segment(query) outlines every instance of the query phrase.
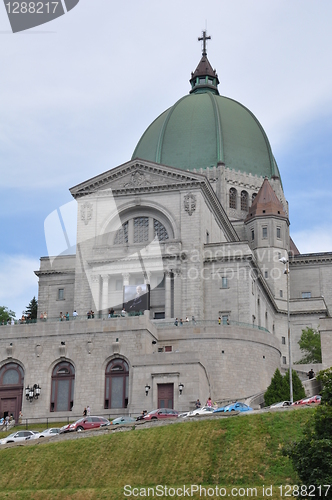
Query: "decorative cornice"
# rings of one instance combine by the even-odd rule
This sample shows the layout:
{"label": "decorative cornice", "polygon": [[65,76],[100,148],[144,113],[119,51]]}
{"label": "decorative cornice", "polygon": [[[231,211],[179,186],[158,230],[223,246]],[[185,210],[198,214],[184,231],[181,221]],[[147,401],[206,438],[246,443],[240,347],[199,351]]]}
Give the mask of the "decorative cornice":
{"label": "decorative cornice", "polygon": [[[126,163],[86,181],[70,189],[71,194],[75,198],[79,198],[83,196],[94,194],[98,191],[106,187],[111,187],[110,184],[131,174],[129,182],[125,182],[122,188],[117,187],[111,190],[114,195],[165,190],[170,189],[178,189],[185,184],[191,186],[199,185],[202,180],[202,174],[191,173],[174,167],[170,167],[150,162],[142,162],[138,159]],[[154,174],[159,176],[158,184],[154,185],[144,176],[147,174]]]}
{"label": "decorative cornice", "polygon": [[313,264],[332,263],[332,252],[327,252],[323,253],[319,253],[303,254],[296,255],[290,258],[289,261],[290,266],[297,266],[309,264]]}
{"label": "decorative cornice", "polygon": [[41,276],[50,275],[64,275],[75,274],[75,269],[71,270],[60,270],[62,271],[53,270],[49,269],[51,270],[42,270],[34,271],[34,274],[39,277]]}

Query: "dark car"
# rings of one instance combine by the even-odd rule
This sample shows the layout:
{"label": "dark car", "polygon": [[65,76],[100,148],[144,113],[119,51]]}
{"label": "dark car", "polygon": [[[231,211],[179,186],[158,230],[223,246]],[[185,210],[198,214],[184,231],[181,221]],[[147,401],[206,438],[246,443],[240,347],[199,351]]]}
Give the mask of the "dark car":
{"label": "dark car", "polygon": [[152,411],[148,413],[144,416],[144,420],[152,420],[168,418],[177,418],[179,414],[178,412],[172,409],[162,408],[161,409],[157,409]]}
{"label": "dark car", "polygon": [[110,421],[103,417],[93,416],[88,417],[84,417],[71,424],[64,426],[60,429],[60,433],[65,433],[67,432],[89,430],[110,425]]}

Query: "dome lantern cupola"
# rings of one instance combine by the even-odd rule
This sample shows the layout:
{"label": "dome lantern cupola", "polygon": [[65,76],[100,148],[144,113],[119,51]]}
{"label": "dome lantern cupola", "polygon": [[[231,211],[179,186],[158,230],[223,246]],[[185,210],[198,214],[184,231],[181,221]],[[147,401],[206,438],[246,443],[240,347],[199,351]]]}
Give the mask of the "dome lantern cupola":
{"label": "dome lantern cupola", "polygon": [[202,36],[197,39],[203,42],[202,53],[202,57],[195,71],[191,73],[191,77],[190,81],[191,85],[191,89],[190,93],[202,93],[208,91],[213,93],[219,95],[218,87],[219,81],[218,76],[216,72],[212,67],[207,57],[206,41],[211,39],[211,37],[206,35],[206,31],[203,31]]}

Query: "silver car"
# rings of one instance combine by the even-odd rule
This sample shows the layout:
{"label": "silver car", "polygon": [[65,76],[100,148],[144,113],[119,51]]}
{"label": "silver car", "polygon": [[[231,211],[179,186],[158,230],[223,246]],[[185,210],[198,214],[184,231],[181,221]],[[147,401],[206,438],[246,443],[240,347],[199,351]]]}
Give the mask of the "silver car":
{"label": "silver car", "polygon": [[9,435],[4,438],[3,437],[0,441],[0,445],[10,443],[20,442],[32,439],[31,440],[39,438],[39,433],[32,431],[24,430],[26,431],[18,431]]}
{"label": "silver car", "polygon": [[50,428],[48,429],[43,430],[45,431],[40,432],[38,437],[40,438],[45,437],[51,437],[58,436],[60,432],[60,428]]}

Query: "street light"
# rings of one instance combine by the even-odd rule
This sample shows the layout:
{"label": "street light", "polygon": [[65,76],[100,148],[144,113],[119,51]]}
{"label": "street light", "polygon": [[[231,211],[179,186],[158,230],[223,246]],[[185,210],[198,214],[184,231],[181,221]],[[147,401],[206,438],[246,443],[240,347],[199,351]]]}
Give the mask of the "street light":
{"label": "street light", "polygon": [[288,336],[289,358],[289,372],[290,394],[290,399],[291,405],[293,402],[293,392],[292,369],[292,361],[291,342],[290,319],[290,305],[289,301],[290,295],[289,270],[289,260],[284,257],[278,260],[283,263],[285,266],[285,270],[284,272],[287,276],[287,312],[288,332]]}

